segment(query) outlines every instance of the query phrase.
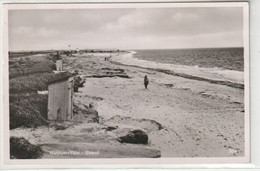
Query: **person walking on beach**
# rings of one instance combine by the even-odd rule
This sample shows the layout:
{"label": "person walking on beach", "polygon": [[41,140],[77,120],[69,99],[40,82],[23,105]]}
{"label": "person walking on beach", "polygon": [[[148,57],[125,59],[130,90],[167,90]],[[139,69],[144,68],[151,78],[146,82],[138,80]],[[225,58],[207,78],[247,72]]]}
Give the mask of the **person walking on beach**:
{"label": "person walking on beach", "polygon": [[147,89],[149,82],[149,80],[146,74],[144,78],[144,83],[145,89]]}

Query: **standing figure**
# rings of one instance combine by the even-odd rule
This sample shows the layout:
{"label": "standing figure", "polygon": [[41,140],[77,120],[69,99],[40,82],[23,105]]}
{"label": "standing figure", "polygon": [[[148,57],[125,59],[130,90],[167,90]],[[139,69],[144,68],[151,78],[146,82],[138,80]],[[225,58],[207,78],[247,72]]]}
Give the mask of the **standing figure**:
{"label": "standing figure", "polygon": [[144,80],[144,85],[147,90],[147,88],[149,83],[149,79],[148,79],[147,75],[145,75]]}

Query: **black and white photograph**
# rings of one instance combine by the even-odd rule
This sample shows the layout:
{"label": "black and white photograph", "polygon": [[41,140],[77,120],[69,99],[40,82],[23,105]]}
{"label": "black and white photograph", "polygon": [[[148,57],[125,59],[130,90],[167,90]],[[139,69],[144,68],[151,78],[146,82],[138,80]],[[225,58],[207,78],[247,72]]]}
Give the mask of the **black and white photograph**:
{"label": "black and white photograph", "polygon": [[5,105],[4,126],[4,155],[9,163],[30,160],[31,164],[43,161],[47,164],[64,161],[60,159],[75,159],[72,161],[96,161],[96,159],[128,159],[132,161],[153,158],[152,163],[165,159],[171,164],[178,162],[193,163],[197,161],[211,163],[249,163],[249,63],[248,2],[219,3],[201,3],[118,3],[96,4],[11,4],[5,5],[5,30],[7,34],[5,41],[6,57],[5,65],[6,69]]}

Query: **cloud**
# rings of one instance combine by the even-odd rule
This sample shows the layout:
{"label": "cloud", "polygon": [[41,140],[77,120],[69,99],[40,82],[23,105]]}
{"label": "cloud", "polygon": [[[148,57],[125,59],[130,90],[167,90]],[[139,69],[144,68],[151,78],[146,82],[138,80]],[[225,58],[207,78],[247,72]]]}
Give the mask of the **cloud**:
{"label": "cloud", "polygon": [[65,48],[70,44],[75,47],[82,48],[127,48],[131,49],[140,48],[185,48],[194,47],[235,46],[242,45],[243,19],[243,10],[239,7],[223,7],[221,8],[206,7],[202,8],[140,8],[108,9],[52,10],[13,10],[9,12],[9,43],[11,49],[33,49],[34,47],[48,49],[61,48]]}
{"label": "cloud", "polygon": [[192,8],[190,9],[168,8],[166,9],[137,9],[131,13],[127,15],[120,17],[117,22],[107,24],[105,28],[112,31],[115,30],[121,32],[125,31],[126,32],[133,31],[137,34],[155,34],[168,36],[177,35],[175,36],[184,35],[189,35],[204,34],[230,31],[234,30],[238,30],[242,31],[243,26],[242,15],[242,8],[232,9],[234,8]]}

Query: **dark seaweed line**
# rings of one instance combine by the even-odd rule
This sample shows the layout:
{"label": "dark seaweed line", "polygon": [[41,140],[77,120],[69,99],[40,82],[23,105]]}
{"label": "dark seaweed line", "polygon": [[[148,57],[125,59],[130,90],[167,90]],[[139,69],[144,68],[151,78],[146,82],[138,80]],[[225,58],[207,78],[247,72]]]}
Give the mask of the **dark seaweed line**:
{"label": "dark seaweed line", "polygon": [[215,84],[224,85],[231,87],[240,89],[244,89],[244,84],[231,82],[231,81],[212,80],[212,79],[205,78],[191,75],[181,73],[177,73],[173,71],[161,69],[157,69],[151,68],[142,67],[134,65],[130,65],[124,64],[114,61],[109,61],[112,63],[119,65],[134,67],[138,67],[139,68],[151,70],[155,71],[160,72],[171,75],[185,78],[190,79],[196,80],[199,81],[203,81]]}

